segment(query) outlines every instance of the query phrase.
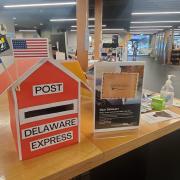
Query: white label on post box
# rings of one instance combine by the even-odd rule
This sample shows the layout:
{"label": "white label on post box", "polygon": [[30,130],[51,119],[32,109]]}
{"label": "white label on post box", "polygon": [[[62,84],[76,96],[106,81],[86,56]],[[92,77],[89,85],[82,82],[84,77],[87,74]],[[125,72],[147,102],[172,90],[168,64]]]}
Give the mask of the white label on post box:
{"label": "white label on post box", "polygon": [[66,132],[59,134],[58,134],[48,137],[42,139],[38,139],[32,142],[30,142],[30,147],[31,151],[34,151],[44,148],[58,144],[68,141],[73,140],[73,131],[68,131],[70,132]]}
{"label": "white label on post box", "polygon": [[38,96],[42,95],[53,94],[63,92],[63,83],[55,83],[51,84],[47,84],[37,85],[33,86],[33,96]]}
{"label": "white label on post box", "polygon": [[78,122],[77,118],[73,118],[71,119],[60,120],[58,121],[49,123],[37,126],[27,128],[22,130],[22,139],[30,138],[35,136],[40,135],[47,133],[52,132],[63,129],[78,126]]}

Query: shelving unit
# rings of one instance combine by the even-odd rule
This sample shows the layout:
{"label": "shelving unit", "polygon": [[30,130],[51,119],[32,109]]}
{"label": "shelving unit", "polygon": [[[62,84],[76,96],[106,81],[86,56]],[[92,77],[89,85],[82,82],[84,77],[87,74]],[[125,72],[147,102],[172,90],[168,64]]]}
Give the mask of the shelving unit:
{"label": "shelving unit", "polygon": [[173,49],[171,53],[171,63],[175,65],[180,64],[180,49]]}

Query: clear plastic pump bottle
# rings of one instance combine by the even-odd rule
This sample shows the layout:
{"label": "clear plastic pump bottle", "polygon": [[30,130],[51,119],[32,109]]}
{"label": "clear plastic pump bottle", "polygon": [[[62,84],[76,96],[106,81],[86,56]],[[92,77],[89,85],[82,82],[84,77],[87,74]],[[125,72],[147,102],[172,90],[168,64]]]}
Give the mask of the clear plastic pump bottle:
{"label": "clear plastic pump bottle", "polygon": [[172,75],[168,75],[168,79],[165,84],[161,89],[160,93],[161,97],[165,99],[166,107],[172,106],[173,105],[174,93],[174,87],[173,87],[171,78],[176,76]]}

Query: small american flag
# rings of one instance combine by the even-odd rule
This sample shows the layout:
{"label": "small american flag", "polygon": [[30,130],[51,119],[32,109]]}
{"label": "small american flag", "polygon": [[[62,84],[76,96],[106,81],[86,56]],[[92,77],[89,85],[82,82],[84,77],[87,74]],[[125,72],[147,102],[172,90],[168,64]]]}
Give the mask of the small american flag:
{"label": "small american flag", "polygon": [[48,57],[49,55],[48,50],[49,52],[48,45],[48,40],[44,38],[39,38],[35,39],[14,39],[12,40],[13,48],[14,57],[16,58],[33,57]]}

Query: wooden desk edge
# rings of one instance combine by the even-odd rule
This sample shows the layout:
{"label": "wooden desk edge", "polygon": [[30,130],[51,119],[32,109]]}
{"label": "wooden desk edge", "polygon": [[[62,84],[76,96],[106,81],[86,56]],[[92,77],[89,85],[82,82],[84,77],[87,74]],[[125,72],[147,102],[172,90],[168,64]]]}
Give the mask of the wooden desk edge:
{"label": "wooden desk edge", "polygon": [[47,177],[41,178],[44,180],[61,180],[61,179],[63,180],[70,179],[79,175],[90,170],[91,169],[92,169],[102,164],[103,162],[103,153],[101,154],[89,159],[89,160],[84,161],[78,164],[76,164],[63,170],[51,175]]}
{"label": "wooden desk edge", "polygon": [[152,132],[150,132],[146,134],[145,135],[135,139],[133,139],[127,143],[122,144],[119,146],[108,151],[104,152],[104,162],[107,162],[113,159],[129,152],[146,144],[151,143],[151,142],[156,140],[173,132],[179,129],[180,129],[180,120],[178,119],[177,121],[164,127]]}

